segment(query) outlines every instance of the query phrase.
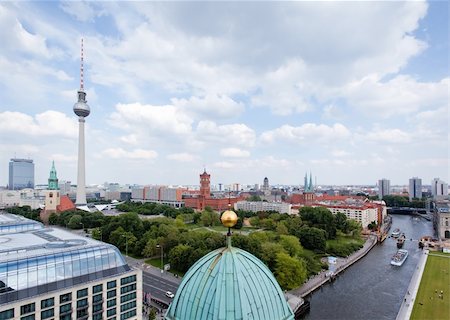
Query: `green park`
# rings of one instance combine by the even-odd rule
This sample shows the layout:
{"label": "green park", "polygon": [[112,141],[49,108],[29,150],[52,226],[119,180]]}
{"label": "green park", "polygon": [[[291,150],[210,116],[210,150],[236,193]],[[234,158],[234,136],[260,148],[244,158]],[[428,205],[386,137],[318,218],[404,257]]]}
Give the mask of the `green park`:
{"label": "green park", "polygon": [[[78,210],[64,212],[59,215],[54,214],[49,217],[49,224],[72,229],[85,229],[94,238],[114,245],[127,255],[141,259],[154,266],[170,264],[170,272],[182,276],[196,261],[209,252],[225,246],[225,236],[227,229],[220,224],[220,214],[208,207],[200,213],[190,208],[177,209],[160,204],[127,202],[116,207],[119,215],[104,215],[99,212],[90,213]],[[273,212],[263,212],[237,211],[238,222],[232,230],[232,245],[252,253],[264,262],[273,273],[284,290],[289,290],[301,286],[307,279],[328,267],[323,258],[330,255],[346,257],[363,246],[364,240],[361,236],[361,226],[353,220],[348,220],[344,214],[333,214],[326,208],[303,207],[298,215],[290,215]],[[39,220],[38,212],[24,207],[7,209],[12,213],[20,214],[32,219]]]}
{"label": "green park", "polygon": [[450,254],[429,252],[427,260],[418,291],[410,319],[415,320],[431,319],[438,320],[450,319]]}

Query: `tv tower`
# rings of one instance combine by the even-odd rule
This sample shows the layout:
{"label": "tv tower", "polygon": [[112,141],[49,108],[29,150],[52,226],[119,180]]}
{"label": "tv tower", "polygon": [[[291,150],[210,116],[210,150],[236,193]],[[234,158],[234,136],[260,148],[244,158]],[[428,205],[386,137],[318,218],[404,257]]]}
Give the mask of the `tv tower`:
{"label": "tv tower", "polygon": [[77,187],[76,200],[76,205],[78,206],[87,204],[86,198],[85,181],[85,139],[84,134],[85,130],[84,127],[85,119],[90,113],[90,108],[87,103],[86,98],[86,94],[84,90],[84,67],[83,54],[84,56],[83,47],[83,39],[81,39],[81,52],[80,75],[80,88],[78,91],[78,102],[74,104],[73,109],[74,113],[79,117],[79,128],[78,161]]}

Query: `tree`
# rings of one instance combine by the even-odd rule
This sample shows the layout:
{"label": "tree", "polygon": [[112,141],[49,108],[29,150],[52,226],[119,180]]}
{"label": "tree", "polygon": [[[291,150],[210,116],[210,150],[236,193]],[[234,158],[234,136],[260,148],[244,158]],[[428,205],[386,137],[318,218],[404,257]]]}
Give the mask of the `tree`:
{"label": "tree", "polygon": [[301,243],[304,247],[308,249],[321,251],[325,251],[326,247],[326,233],[324,230],[313,227],[304,227],[300,229],[300,236],[299,238]]}
{"label": "tree", "polygon": [[247,201],[258,202],[262,201],[261,197],[258,195],[252,195],[246,199]]}
{"label": "tree", "polygon": [[298,287],[304,282],[307,276],[307,271],[305,262],[301,259],[297,259],[292,257],[285,253],[281,252],[277,254],[275,268],[275,276],[278,282],[283,289],[288,290]]}
{"label": "tree", "polygon": [[157,255],[158,254],[160,249],[158,248],[157,247],[158,244],[156,239],[149,239],[146,244],[145,247],[142,252],[142,255],[146,258],[152,257]]}
{"label": "tree", "polygon": [[281,252],[285,252],[284,248],[279,244],[277,243],[267,242],[265,242],[261,244],[261,258],[264,263],[272,270],[274,269],[277,257],[277,254]]}
{"label": "tree", "polygon": [[59,221],[59,218],[57,214],[53,212],[52,215],[51,213],[48,220],[50,225],[57,225]]}
{"label": "tree", "polygon": [[80,229],[83,227],[82,222],[82,216],[77,214],[74,214],[70,219],[68,223],[68,227],[72,229]]}
{"label": "tree", "polygon": [[201,219],[203,225],[206,226],[212,226],[220,224],[220,221],[219,216],[216,212],[207,210],[206,211],[206,207],[204,211],[203,211],[200,219]]}
{"label": "tree", "polygon": [[91,230],[92,238],[98,240],[102,240],[102,232],[100,228],[95,228]]}
{"label": "tree", "polygon": [[192,256],[193,252],[194,251],[192,247],[187,245],[179,244],[171,250],[170,249],[169,257],[169,261],[171,265],[171,267],[175,269],[176,270],[184,272],[188,270],[191,265],[190,262],[191,262],[190,257]]}
{"label": "tree", "polygon": [[287,227],[285,222],[283,221],[281,221],[277,223],[276,232],[280,235],[285,235],[289,234],[288,227]]}
{"label": "tree", "polygon": [[148,316],[148,320],[156,320],[156,312],[154,308],[151,308],[149,313]]}
{"label": "tree", "polygon": [[369,223],[368,228],[369,229],[372,231],[376,231],[378,227],[377,223],[375,222],[377,221],[371,221],[373,222]]}
{"label": "tree", "polygon": [[336,228],[340,230],[345,233],[347,233],[347,216],[343,213],[342,212],[338,212],[335,216],[336,226]]}
{"label": "tree", "polygon": [[281,235],[280,238],[279,242],[280,244],[283,248],[291,257],[295,257],[300,255],[302,253],[303,249],[297,237],[290,235]]}

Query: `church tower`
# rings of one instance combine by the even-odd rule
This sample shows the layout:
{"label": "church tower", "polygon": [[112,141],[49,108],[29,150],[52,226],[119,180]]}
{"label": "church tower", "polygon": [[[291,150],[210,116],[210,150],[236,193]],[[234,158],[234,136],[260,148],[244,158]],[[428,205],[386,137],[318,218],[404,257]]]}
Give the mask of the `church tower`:
{"label": "church tower", "polygon": [[58,183],[57,173],[55,168],[54,161],[52,163],[52,167],[49,175],[48,184],[48,188],[46,192],[45,199],[45,210],[47,213],[56,212],[57,210],[57,206],[60,205],[60,194],[59,190]]}

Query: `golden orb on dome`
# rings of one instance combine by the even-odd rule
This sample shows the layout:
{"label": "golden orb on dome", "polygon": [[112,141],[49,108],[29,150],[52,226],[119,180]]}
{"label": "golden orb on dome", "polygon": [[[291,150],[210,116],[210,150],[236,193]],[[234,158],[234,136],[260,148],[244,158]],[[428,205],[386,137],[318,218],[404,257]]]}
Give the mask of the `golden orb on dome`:
{"label": "golden orb on dome", "polygon": [[228,210],[224,212],[223,213],[221,217],[221,221],[224,226],[230,228],[236,225],[238,218],[237,214],[234,211]]}

